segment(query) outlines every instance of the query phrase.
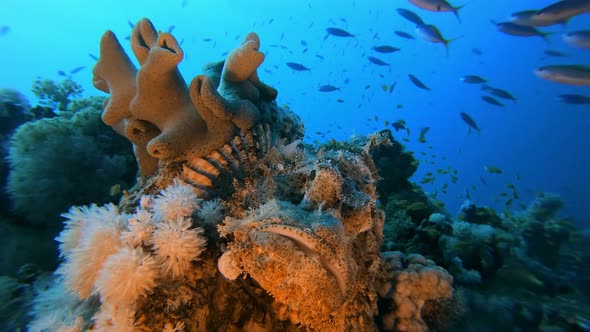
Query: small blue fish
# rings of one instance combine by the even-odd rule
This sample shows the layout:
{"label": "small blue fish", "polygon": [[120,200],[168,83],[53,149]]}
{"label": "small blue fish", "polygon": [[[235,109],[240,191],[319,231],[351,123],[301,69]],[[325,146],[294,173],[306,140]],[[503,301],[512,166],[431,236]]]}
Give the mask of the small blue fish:
{"label": "small blue fish", "polygon": [[88,56],[92,59],[96,61],[98,61],[98,57],[90,53],[88,53]]}
{"label": "small blue fish", "polygon": [[499,101],[492,97],[485,95],[480,98],[487,103],[495,106],[504,107],[505,105],[499,102]]}
{"label": "small blue fish", "polygon": [[454,13],[460,23],[460,19],[458,11],[465,6],[454,6],[444,0],[409,0],[409,2],[418,7],[429,11],[438,12],[450,12]]}
{"label": "small blue fish", "polygon": [[442,35],[440,31],[436,26],[429,24],[425,24],[421,25],[417,25],[415,30],[418,36],[427,41],[434,43],[440,43],[444,45],[446,50],[446,54],[448,57],[448,49],[449,43],[461,37],[451,39],[447,39]]}
{"label": "small blue fish", "polygon": [[319,91],[322,92],[329,92],[336,91],[340,90],[340,88],[330,85],[322,85],[319,87]]}
{"label": "small blue fish", "polygon": [[583,95],[577,94],[563,94],[558,97],[559,101],[566,104],[575,104],[577,105],[590,104],[590,96]]}
{"label": "small blue fish", "polygon": [[569,55],[563,52],[561,52],[556,50],[548,49],[544,51],[544,54],[549,56],[556,57],[565,57]]}
{"label": "small blue fish", "polygon": [[338,37],[354,37],[354,35],[345,30],[338,28],[330,27],[332,28],[327,28],[326,31],[329,34],[327,35],[332,35]]}
{"label": "small blue fish", "polygon": [[481,87],[482,90],[487,91],[491,94],[497,97],[508,100],[512,100],[513,102],[517,102],[517,98],[515,97],[509,92],[505,90],[499,88],[495,88],[484,83]]}
{"label": "small blue fish", "polygon": [[521,25],[511,22],[499,22],[491,21],[491,23],[495,25],[499,31],[509,35],[521,37],[530,37],[537,36],[543,38],[546,42],[550,42],[548,37],[551,33],[542,32],[534,27],[530,26]]}
{"label": "small blue fish", "polygon": [[483,176],[484,175],[480,175],[480,182],[485,185],[487,185],[487,182]]}
{"label": "small blue fish", "polygon": [[398,82],[394,82],[390,87],[388,93],[391,94],[394,90],[397,83]]}
{"label": "small blue fish", "polygon": [[70,75],[73,74],[77,73],[86,68],[85,66],[80,66],[78,67],[77,67],[73,69],[70,71]]}
{"label": "small blue fish", "polygon": [[4,25],[5,26],[0,26],[0,37],[5,35],[9,33],[11,30],[12,29],[8,26]]}
{"label": "small blue fish", "polygon": [[461,112],[460,115],[462,119],[470,128],[475,130],[479,133],[480,132],[480,128],[479,127],[475,121],[471,116],[464,112]]}
{"label": "small blue fish", "polygon": [[408,76],[412,83],[419,88],[426,90],[432,90],[427,86],[421,81],[413,75],[412,74],[408,74]]}
{"label": "small blue fish", "polygon": [[405,18],[416,25],[420,25],[424,24],[423,20],[416,14],[413,12],[409,10],[401,8],[397,8],[396,10],[398,14]]}
{"label": "small blue fish", "polygon": [[460,80],[465,83],[470,84],[480,84],[488,82],[486,81],[488,80],[484,78],[476,75],[466,75],[462,77],[461,76]]}
{"label": "small blue fish", "polygon": [[576,326],[577,326],[583,331],[590,331],[590,319],[577,315],[576,315],[573,320]]}
{"label": "small blue fish", "polygon": [[430,128],[431,127],[424,127],[420,129],[420,131],[418,141],[422,143],[424,143],[426,142],[425,135],[429,132]]}
{"label": "small blue fish", "polygon": [[372,63],[381,66],[389,66],[390,64],[380,59],[371,56],[367,56],[368,60]]}
{"label": "small blue fish", "polygon": [[580,31],[575,31],[563,34],[562,37],[563,41],[572,46],[584,49],[590,50],[590,30],[578,30]]}
{"label": "small blue fish", "polygon": [[310,71],[310,69],[303,65],[298,63],[291,62],[287,62],[286,65],[290,68],[297,71]]}
{"label": "small blue fish", "polygon": [[168,33],[173,33],[171,32],[175,29],[175,25],[171,25],[167,30]]}
{"label": "small blue fish", "polygon": [[59,76],[66,76],[68,75],[64,72],[66,71],[60,70],[58,70],[57,73]]}
{"label": "small blue fish", "polygon": [[395,34],[403,38],[408,39],[416,39],[413,36],[405,32],[401,31],[394,31]]}
{"label": "small blue fish", "polygon": [[401,50],[398,48],[387,45],[383,45],[381,46],[376,46],[371,49],[373,50],[380,53],[391,53]]}

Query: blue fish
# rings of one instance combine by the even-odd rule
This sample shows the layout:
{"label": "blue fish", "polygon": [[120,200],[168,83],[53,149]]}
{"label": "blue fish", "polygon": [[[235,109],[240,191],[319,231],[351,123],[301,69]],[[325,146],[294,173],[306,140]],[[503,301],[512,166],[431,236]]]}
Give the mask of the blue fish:
{"label": "blue fish", "polygon": [[69,71],[70,75],[73,74],[77,73],[86,68],[85,66],[80,66],[75,68]]}
{"label": "blue fish", "polygon": [[499,101],[492,97],[485,95],[480,97],[482,98],[481,99],[487,103],[495,106],[504,107],[505,105],[499,102]]}
{"label": "blue fish", "polygon": [[354,37],[354,35],[345,30],[339,28],[335,28],[331,27],[333,28],[327,28],[326,30],[329,35],[332,35],[338,37]]}
{"label": "blue fish", "polygon": [[479,133],[480,132],[480,128],[479,127],[475,121],[471,116],[464,112],[461,112],[460,115],[462,119],[470,128],[475,130]]}
{"label": "blue fish", "polygon": [[291,62],[287,62],[286,65],[290,68],[297,71],[310,71],[310,69],[303,65],[298,63]]}
{"label": "blue fish", "polygon": [[7,34],[11,31],[11,28],[10,27],[5,25],[6,26],[0,26],[0,36],[3,36]]}
{"label": "blue fish", "polygon": [[322,92],[330,92],[340,90],[340,88],[330,85],[322,85],[319,87],[319,91]]}
{"label": "blue fish", "polygon": [[577,94],[563,94],[558,97],[559,101],[566,104],[575,104],[579,105],[586,104],[590,104],[590,96],[583,95]]}
{"label": "blue fish", "polygon": [[399,15],[405,18],[416,25],[420,25],[424,24],[424,22],[418,15],[411,11],[406,9],[401,8],[397,8],[396,12],[397,11]]}
{"label": "blue fish", "polygon": [[373,50],[380,53],[391,53],[401,50],[398,48],[387,45],[383,45],[381,46],[376,46],[371,49]]}
{"label": "blue fish", "polygon": [[397,83],[398,82],[394,82],[390,87],[388,93],[389,93],[391,94],[394,90]]}
{"label": "blue fish", "polygon": [[395,34],[403,38],[410,39],[416,39],[413,36],[405,32],[401,31],[394,31]]}
{"label": "blue fish", "polygon": [[380,59],[371,56],[367,56],[368,60],[372,63],[381,66],[389,66],[390,64]]}
{"label": "blue fish", "polygon": [[408,76],[412,83],[419,88],[426,90],[432,90],[427,86],[421,81],[413,75],[412,74],[408,74]]}

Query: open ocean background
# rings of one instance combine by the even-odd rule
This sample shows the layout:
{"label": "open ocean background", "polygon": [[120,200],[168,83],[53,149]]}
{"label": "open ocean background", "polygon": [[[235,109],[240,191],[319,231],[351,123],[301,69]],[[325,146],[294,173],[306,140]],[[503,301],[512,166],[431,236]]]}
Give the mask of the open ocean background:
{"label": "open ocean background", "polygon": [[[520,196],[507,210],[520,211],[520,203],[528,205],[540,191],[559,193],[566,204],[562,215],[572,216],[581,227],[590,225],[587,209],[590,203],[590,105],[563,105],[555,97],[567,93],[589,94],[589,88],[560,85],[537,78],[531,71],[537,67],[552,64],[590,64],[590,52],[565,45],[560,33],[590,28],[590,15],[575,16],[567,26],[554,26],[542,29],[552,33],[549,44],[539,37],[523,38],[500,33],[489,20],[504,21],[514,11],[542,8],[552,0],[494,1],[472,0],[460,12],[461,22],[451,13],[433,13],[416,8],[406,1],[337,1],[333,0],[311,1],[226,1],[173,0],[169,1],[47,1],[5,0],[1,2],[0,25],[10,27],[0,38],[0,87],[16,89],[28,96],[33,106],[36,100],[30,91],[33,81],[38,78],[61,80],[58,71],[69,71],[80,66],[86,66],[72,77],[85,88],[84,96],[103,94],[92,87],[92,68],[95,62],[88,54],[97,55],[100,37],[107,29],[113,30],[130,55],[129,42],[123,39],[132,31],[128,23],[148,16],[160,30],[172,29],[186,55],[179,68],[187,81],[201,72],[202,64],[223,59],[226,52],[239,45],[247,32],[256,31],[262,40],[261,50],[268,56],[258,72],[262,80],[279,90],[278,105],[287,105],[304,119],[308,142],[347,139],[352,133],[365,134],[388,127],[397,120],[404,119],[411,132],[406,146],[421,162],[413,180],[419,183],[431,171],[436,180],[422,186],[447,204],[448,211],[455,215],[468,194],[479,205],[487,205],[503,211],[507,200],[501,193],[510,192],[505,185],[514,184]],[[400,30],[415,35],[414,25],[397,14],[396,8],[410,9],[420,15],[424,21],[436,25],[447,39],[462,37],[450,44],[448,58],[443,45],[400,38],[393,31]],[[465,75],[477,75],[487,78],[492,86],[508,90],[518,98],[517,102],[506,101],[503,108],[484,103],[480,98],[484,94],[477,85],[469,85],[458,80]],[[479,125],[481,133],[470,133],[459,112],[469,113]],[[328,27],[342,28],[354,34],[355,38],[325,37]],[[378,45],[398,46],[402,51],[389,54],[376,53],[371,48]],[[430,87],[430,91],[420,90],[409,81],[407,74],[413,74]],[[311,71],[293,71],[285,62],[301,63]],[[438,174],[437,169],[457,170],[458,179],[453,184],[450,174]],[[425,144],[417,141],[420,128],[430,127]],[[548,48],[566,53],[567,57],[551,57],[544,54]],[[368,61],[368,56],[377,57],[391,65],[378,66]],[[339,91],[319,92],[318,87],[327,84],[339,87]],[[484,166],[500,167],[503,174],[489,174]],[[406,132],[393,132],[398,141],[406,137]],[[452,1],[456,7],[466,2]],[[393,93],[387,91],[395,81]],[[480,55],[474,53],[473,48],[481,50]]]}

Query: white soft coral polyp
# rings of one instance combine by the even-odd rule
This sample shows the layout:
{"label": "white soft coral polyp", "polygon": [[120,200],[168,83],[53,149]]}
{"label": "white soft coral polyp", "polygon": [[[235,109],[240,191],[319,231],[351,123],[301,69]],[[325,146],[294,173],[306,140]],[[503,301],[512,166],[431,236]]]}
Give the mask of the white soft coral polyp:
{"label": "white soft coral polyp", "polygon": [[155,219],[159,221],[168,220],[174,220],[180,218],[190,217],[197,208],[201,200],[196,195],[193,191],[192,187],[181,183],[175,179],[173,184],[160,192],[160,194],[152,201],[152,207]]}
{"label": "white soft coral polyp", "polygon": [[155,287],[158,274],[158,266],[153,256],[146,254],[140,249],[123,248],[116,253],[110,256],[105,262],[96,282],[96,291],[100,296],[103,302],[107,302],[115,306],[124,307],[133,304],[140,296],[144,296],[151,291]]}
{"label": "white soft coral polyp", "polygon": [[191,223],[190,219],[184,218],[178,218],[172,221],[158,223],[152,237],[153,247],[156,253],[156,258],[160,264],[164,273],[174,278],[184,275],[189,268],[191,261],[198,259],[200,254],[205,250],[206,242],[202,228],[191,228]]}

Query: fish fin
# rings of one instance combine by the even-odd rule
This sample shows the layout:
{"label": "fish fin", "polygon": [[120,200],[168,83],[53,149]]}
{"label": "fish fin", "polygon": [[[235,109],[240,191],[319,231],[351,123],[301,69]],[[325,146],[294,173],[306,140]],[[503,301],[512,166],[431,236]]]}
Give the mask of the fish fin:
{"label": "fish fin", "polygon": [[546,42],[549,44],[551,43],[551,40],[548,38],[549,36],[554,34],[558,32],[542,32],[539,36]]}
{"label": "fish fin", "polygon": [[460,6],[454,7],[453,8],[453,13],[456,17],[459,23],[462,23],[462,21],[459,15],[459,10],[466,6],[468,4],[465,4]]}
{"label": "fish fin", "polygon": [[462,34],[461,36],[460,36],[453,38],[444,40],[444,44],[446,51],[446,56],[448,59],[449,53],[449,45],[450,43],[455,41],[464,37]]}
{"label": "fish fin", "polygon": [[568,18],[566,19],[565,19],[561,21],[557,22],[565,28],[568,27],[569,21],[572,18]]}

